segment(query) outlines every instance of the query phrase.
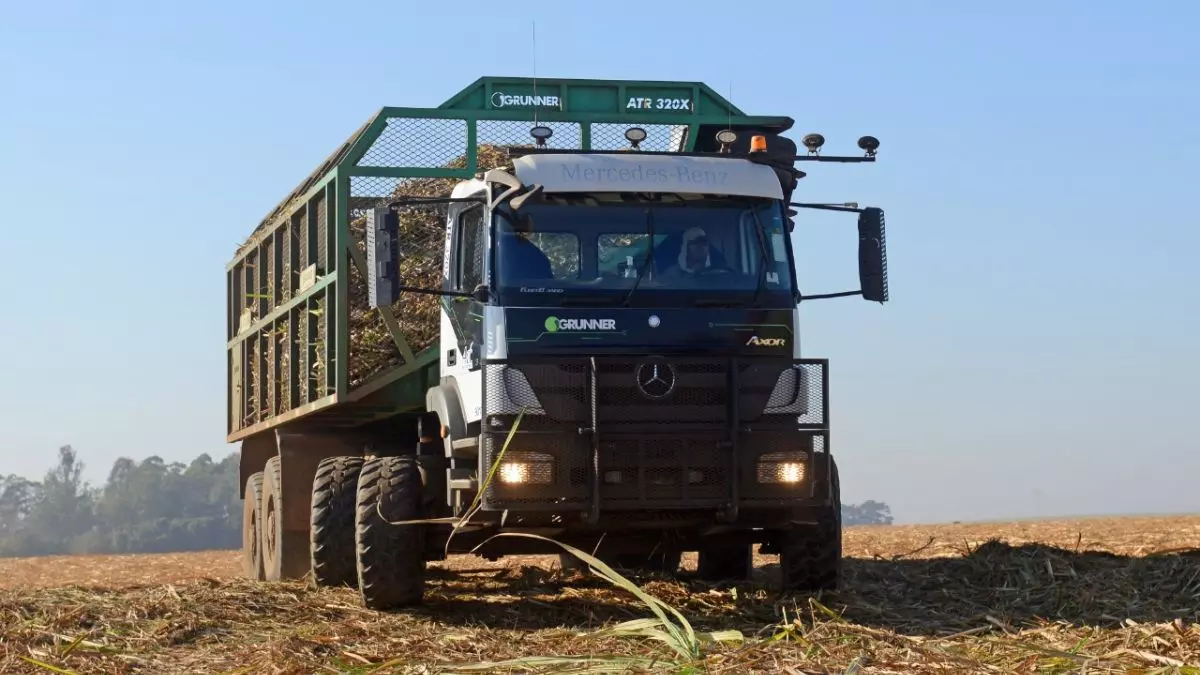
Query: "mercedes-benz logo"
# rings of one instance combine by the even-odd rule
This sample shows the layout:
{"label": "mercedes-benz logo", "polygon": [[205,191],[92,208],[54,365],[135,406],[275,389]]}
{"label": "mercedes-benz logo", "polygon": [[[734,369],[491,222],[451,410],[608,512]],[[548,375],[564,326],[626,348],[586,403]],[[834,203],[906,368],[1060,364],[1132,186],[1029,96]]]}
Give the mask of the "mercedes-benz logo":
{"label": "mercedes-benz logo", "polygon": [[635,372],[635,381],[639,391],[646,397],[652,399],[662,399],[672,394],[677,382],[677,375],[674,367],[668,363],[657,361],[648,361],[639,365]]}

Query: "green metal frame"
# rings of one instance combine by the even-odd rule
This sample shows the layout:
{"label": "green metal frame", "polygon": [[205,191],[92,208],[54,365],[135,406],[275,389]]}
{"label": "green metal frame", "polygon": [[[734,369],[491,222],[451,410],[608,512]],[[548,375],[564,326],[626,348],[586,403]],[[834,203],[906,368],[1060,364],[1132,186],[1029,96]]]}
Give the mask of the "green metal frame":
{"label": "green metal frame", "polygon": [[[423,406],[425,388],[438,382],[438,351],[436,344],[414,354],[388,307],[379,312],[405,362],[354,389],[349,388],[349,264],[355,264],[366,279],[368,269],[350,234],[351,178],[473,178],[477,172],[477,145],[479,122],[560,122],[579,124],[579,149],[592,150],[594,124],[686,126],[685,151],[692,151],[699,127],[711,125],[789,129],[793,121],[788,117],[748,116],[703,83],[692,82],[624,81],[482,77],[435,109],[384,107],[359,129],[262,220],[257,230],[227,265],[227,441],[232,442],[310,415],[323,423],[352,425]],[[465,168],[363,165],[362,160],[394,120],[451,120],[465,123]],[[503,96],[528,96],[557,97],[556,107],[497,107]],[[284,339],[264,353],[259,342],[282,331]],[[250,358],[259,359],[259,388],[251,382]],[[247,420],[251,395],[258,411],[269,405],[270,411]],[[299,373],[301,356],[306,355],[307,387]],[[287,384],[279,380],[284,356],[289,367]],[[310,269],[303,288],[295,277],[311,265]],[[302,314],[308,317],[306,331],[297,331]],[[242,325],[245,310],[250,309],[250,325]],[[323,335],[316,328],[323,312]],[[687,109],[679,109],[681,99],[689,102]],[[315,374],[314,363],[325,364]]]}

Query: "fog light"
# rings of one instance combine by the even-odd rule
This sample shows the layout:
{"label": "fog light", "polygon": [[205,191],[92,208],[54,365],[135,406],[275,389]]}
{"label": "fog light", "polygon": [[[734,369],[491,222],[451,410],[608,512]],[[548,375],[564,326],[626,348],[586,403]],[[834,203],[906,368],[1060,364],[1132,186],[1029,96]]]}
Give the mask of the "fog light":
{"label": "fog light", "polygon": [[500,464],[498,471],[498,477],[501,483],[512,484],[548,484],[553,482],[553,458],[546,453],[517,452],[509,454]]}
{"label": "fog light", "polygon": [[797,484],[803,482],[806,477],[807,463],[807,454],[803,452],[778,452],[764,454],[759,457],[757,465],[757,482],[762,483],[774,483]]}
{"label": "fog light", "polygon": [[509,483],[525,483],[529,478],[529,466],[524,463],[505,462],[501,464],[500,471],[500,477],[502,482]]}
{"label": "fog light", "polygon": [[790,483],[796,483],[801,481],[803,477],[803,465],[796,463],[784,463],[779,466],[779,473],[781,482]]}

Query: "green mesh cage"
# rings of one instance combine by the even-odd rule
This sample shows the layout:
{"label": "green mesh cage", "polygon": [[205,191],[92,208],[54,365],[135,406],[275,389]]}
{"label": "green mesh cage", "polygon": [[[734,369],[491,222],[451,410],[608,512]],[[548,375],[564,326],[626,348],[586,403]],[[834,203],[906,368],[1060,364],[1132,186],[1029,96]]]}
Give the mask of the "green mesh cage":
{"label": "green mesh cage", "polygon": [[[508,148],[532,146],[531,128],[538,124],[554,131],[546,146],[559,149],[630,150],[624,131],[635,125],[648,132],[639,149],[651,151],[693,151],[700,140],[724,128],[784,131],[793,123],[789,117],[749,117],[702,83],[482,78],[434,109],[384,107],[335,151],[261,221],[227,266],[228,438],[231,442],[305,416],[318,415],[323,426],[352,426],[424,405],[424,390],[437,382],[439,309],[437,296],[402,293],[393,307],[369,308],[366,293],[365,212],[381,200],[403,196],[445,196],[457,182],[506,163]],[[415,208],[401,221],[406,281],[416,286],[439,285],[445,237],[445,204]]]}

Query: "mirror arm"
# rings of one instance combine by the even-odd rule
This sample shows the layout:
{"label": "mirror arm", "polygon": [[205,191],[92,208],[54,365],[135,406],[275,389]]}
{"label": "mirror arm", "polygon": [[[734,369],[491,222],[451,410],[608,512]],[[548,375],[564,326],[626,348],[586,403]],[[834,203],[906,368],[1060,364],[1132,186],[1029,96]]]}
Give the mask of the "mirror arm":
{"label": "mirror arm", "polygon": [[863,295],[861,290],[852,291],[833,293],[806,295],[798,292],[796,295],[798,304],[803,301],[812,300],[838,298]]}
{"label": "mirror arm", "polygon": [[865,209],[843,205],[811,203],[805,203],[789,202],[788,206],[793,207],[844,212],[863,213]]}

